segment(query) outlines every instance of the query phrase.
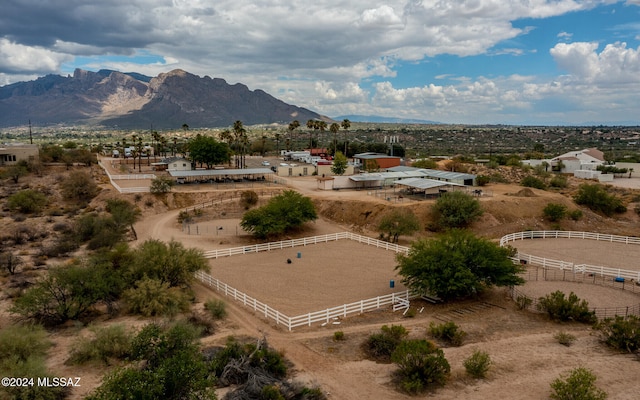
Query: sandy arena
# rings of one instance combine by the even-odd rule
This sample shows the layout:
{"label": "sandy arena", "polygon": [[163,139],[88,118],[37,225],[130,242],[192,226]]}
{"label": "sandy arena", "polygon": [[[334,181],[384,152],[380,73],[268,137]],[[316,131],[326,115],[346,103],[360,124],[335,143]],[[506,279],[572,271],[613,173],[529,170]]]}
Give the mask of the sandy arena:
{"label": "sandy arena", "polygon": [[[395,272],[395,252],[345,239],[342,240],[266,252],[253,253],[210,260],[212,276],[290,316],[300,315],[366,299],[404,291],[400,276]],[[394,288],[390,287],[390,280],[394,280]]]}

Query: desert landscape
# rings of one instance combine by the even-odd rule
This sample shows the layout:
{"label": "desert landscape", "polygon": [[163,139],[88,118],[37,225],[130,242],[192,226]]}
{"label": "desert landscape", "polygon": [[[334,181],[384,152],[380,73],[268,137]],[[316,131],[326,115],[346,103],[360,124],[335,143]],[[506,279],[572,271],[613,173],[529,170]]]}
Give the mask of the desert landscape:
{"label": "desert landscape", "polygon": [[[614,352],[602,344],[596,331],[584,324],[551,322],[544,314],[519,310],[505,289],[492,289],[478,298],[454,303],[434,304],[419,299],[411,301],[411,317],[387,308],[291,331],[242,305],[201,284],[196,284],[194,309],[201,309],[207,300],[214,298],[226,301],[228,317],[217,325],[215,333],[202,339],[203,347],[223,345],[227,337],[266,337],[270,345],[282,352],[295,368],[295,379],[320,387],[329,399],[405,399],[411,397],[398,391],[392,380],[394,365],[377,363],[366,359],[361,349],[364,340],[385,325],[402,325],[409,330],[411,338],[430,338],[427,332],[430,322],[453,321],[468,334],[461,347],[445,347],[444,352],[453,370],[445,386],[419,397],[445,399],[481,399],[502,397],[531,400],[549,398],[551,381],[577,367],[587,367],[596,373],[598,386],[606,390],[610,399],[634,399],[638,398],[640,366],[637,356]],[[394,253],[361,244],[342,241],[209,260],[210,274],[288,314],[301,314],[402,290],[401,278],[396,274]],[[134,226],[137,238],[131,241],[134,246],[148,239],[173,240],[204,251],[250,245],[259,241],[237,228],[241,211],[235,200],[213,201],[192,224],[200,225],[198,232],[190,231],[177,218],[182,209],[221,197],[203,187],[195,191],[180,187],[160,200],[148,194],[136,200],[133,194],[118,194],[107,182],[103,182],[101,193],[91,204],[98,209],[107,198],[122,197],[141,204],[142,216]],[[315,179],[310,177],[290,181],[292,188],[312,199],[320,215],[319,219],[283,239],[296,238],[348,231],[377,238],[376,225],[380,217],[392,207],[407,207],[423,220],[429,218],[431,201],[406,201],[392,204],[365,191],[322,191],[317,189]],[[487,188],[491,195],[480,199],[485,213],[471,228],[480,235],[497,240],[504,234],[531,229],[548,229],[548,223],[541,218],[543,205],[550,201],[561,202],[575,208],[566,194],[532,189],[522,193],[522,187],[512,184],[490,184]],[[629,245],[621,247],[594,241],[530,240],[513,244],[525,252],[551,258],[576,256],[591,263],[630,269],[636,268],[640,247]],[[97,387],[108,367],[86,368],[65,364],[74,341],[88,333],[88,327],[75,325],[53,331],[50,336],[55,345],[49,352],[48,366],[58,375],[82,377],[82,386],[73,389],[69,398],[80,399]],[[640,303],[640,294],[584,283],[552,281],[526,283],[521,289],[534,298],[558,290],[576,293],[593,307],[631,306]],[[638,224],[637,214],[630,212],[614,220],[586,211],[583,219],[563,221],[563,229],[629,235]],[[474,350],[484,350],[491,356],[492,366],[486,379],[474,380],[466,376],[462,363]],[[138,328],[150,321],[146,318],[129,316],[99,319],[101,324],[124,324]],[[576,336],[576,342],[570,347],[561,345],[554,337],[560,331]],[[7,311],[11,301],[5,298],[0,304],[2,325],[14,320]],[[400,245],[407,246],[416,238],[436,235],[428,231],[400,239]],[[262,187],[262,203],[283,187]],[[335,331],[343,331],[345,340],[334,341]],[[221,233],[208,227],[224,227]],[[93,172],[100,180],[100,169]]]}

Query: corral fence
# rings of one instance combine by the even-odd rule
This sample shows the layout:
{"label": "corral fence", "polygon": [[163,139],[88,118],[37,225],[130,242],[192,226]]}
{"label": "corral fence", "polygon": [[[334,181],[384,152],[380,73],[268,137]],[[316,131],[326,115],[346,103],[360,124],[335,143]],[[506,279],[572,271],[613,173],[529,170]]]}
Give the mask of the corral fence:
{"label": "corral fence", "polygon": [[[640,281],[640,271],[628,270],[583,264],[577,264],[570,262],[534,256],[519,252],[513,257],[523,264],[531,264],[540,266],[546,269],[557,269],[563,271],[570,271],[575,274],[584,274],[590,277],[593,275],[598,275],[602,277],[609,277],[621,282],[625,280]],[[528,232],[519,232],[503,236],[500,241],[500,245],[503,246],[517,240],[562,238],[594,240],[627,244],[634,245],[640,245],[640,238],[634,237],[611,235],[585,232],[563,231],[530,231]]]}
{"label": "corral fence", "polygon": [[408,254],[409,248],[395,244],[348,232],[337,233],[294,239],[245,246],[207,251],[204,254],[206,258],[216,258],[243,254],[282,249],[328,242],[347,239],[386,250],[395,251],[393,252]]}
{"label": "corral fence", "polygon": [[[522,276],[527,280],[563,281],[587,283],[610,287],[618,289],[631,291],[635,293],[640,292],[640,271],[629,270],[584,264],[576,264],[571,262],[534,256],[519,252],[511,259],[516,263],[529,266]],[[633,245],[640,245],[640,238],[587,232],[565,231],[526,231],[506,235],[501,238],[500,245],[504,246],[517,240],[538,239],[552,239],[561,238],[594,240]],[[640,315],[640,304],[632,306],[609,308],[592,308],[599,320],[617,315],[625,316],[630,315]],[[511,288],[511,297],[520,305],[527,305],[526,309],[537,311],[538,300],[528,297],[515,288]]]}
{"label": "corral fence", "polygon": [[[320,322],[324,325],[334,323],[336,318],[344,318],[353,314],[359,314],[389,306],[395,311],[408,308],[410,299],[416,297],[407,290],[376,297],[300,315],[291,317],[284,314],[264,303],[232,287],[204,272],[198,271],[194,276],[200,281],[218,292],[235,300],[267,319],[273,320],[279,325],[283,325],[290,331],[294,328],[302,326],[310,326],[314,323]],[[295,247],[346,239],[400,253],[408,254],[409,248],[355,234],[348,232],[330,234],[233,248],[208,251],[204,253],[206,258],[215,258]]]}
{"label": "corral fence", "polygon": [[103,165],[101,161],[98,161],[98,163],[102,168],[106,174],[109,178],[111,185],[120,193],[143,193],[150,192],[150,187],[122,187],[115,182],[118,180],[135,180],[154,179],[157,177],[153,174],[127,174],[111,175],[108,169]]}
{"label": "corral fence", "polygon": [[[640,316],[640,303],[633,306],[615,307],[604,308],[602,307],[591,308],[590,310],[594,312],[597,318],[600,320],[607,318],[613,318],[616,316],[621,316],[625,317],[632,315]],[[528,296],[514,287],[510,287],[509,291],[511,297],[521,309],[541,313],[545,312],[538,309],[539,300]]]}

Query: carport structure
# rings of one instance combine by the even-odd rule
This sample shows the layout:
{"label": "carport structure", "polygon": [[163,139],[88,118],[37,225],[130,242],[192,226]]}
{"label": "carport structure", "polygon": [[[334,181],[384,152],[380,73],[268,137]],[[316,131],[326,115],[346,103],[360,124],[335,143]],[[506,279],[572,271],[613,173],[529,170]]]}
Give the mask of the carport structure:
{"label": "carport structure", "polygon": [[444,192],[459,190],[467,191],[465,185],[449,182],[423,178],[406,178],[408,179],[397,180],[393,183],[406,188],[407,194],[412,195],[418,195],[423,194],[425,198],[428,196],[438,195]]}
{"label": "carport structure", "polygon": [[275,173],[267,168],[249,168],[247,169],[218,169],[200,170],[178,171],[168,171],[171,176],[176,179],[176,183],[220,183],[247,182],[272,181],[271,176]]}

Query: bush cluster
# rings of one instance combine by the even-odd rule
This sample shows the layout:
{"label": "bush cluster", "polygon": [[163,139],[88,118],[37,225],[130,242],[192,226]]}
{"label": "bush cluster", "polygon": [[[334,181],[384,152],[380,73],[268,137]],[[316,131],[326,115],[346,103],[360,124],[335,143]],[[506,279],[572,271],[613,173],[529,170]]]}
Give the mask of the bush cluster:
{"label": "bush cluster", "polygon": [[586,206],[592,210],[592,211],[599,212],[607,216],[611,216],[616,213],[622,213],[626,212],[626,208],[621,199],[614,195],[608,193],[604,187],[598,184],[583,184],[579,186],[577,194],[574,196],[574,200],[577,204]]}
{"label": "bush cluster", "polygon": [[455,346],[461,346],[467,333],[460,329],[458,325],[451,321],[449,322],[438,324],[431,322],[429,328],[429,334],[435,338],[443,341],[450,345]]}
{"label": "bush cluster", "polygon": [[380,333],[370,335],[363,345],[363,350],[368,357],[374,360],[382,362],[389,362],[391,359],[391,355],[395,349],[408,335],[408,331],[402,325],[390,325],[392,326],[383,325]]}
{"label": "bush cluster", "polygon": [[547,313],[551,319],[559,321],[567,321],[572,320],[577,322],[592,323],[596,321],[595,311],[589,311],[588,302],[585,300],[580,300],[576,294],[572,292],[566,298],[564,293],[560,291],[556,291],[538,299],[537,309]]}
{"label": "bush cluster", "polygon": [[640,318],[634,315],[630,315],[626,317],[620,316],[605,319],[595,326],[600,331],[603,341],[609,346],[618,350],[631,353],[640,351]]}

